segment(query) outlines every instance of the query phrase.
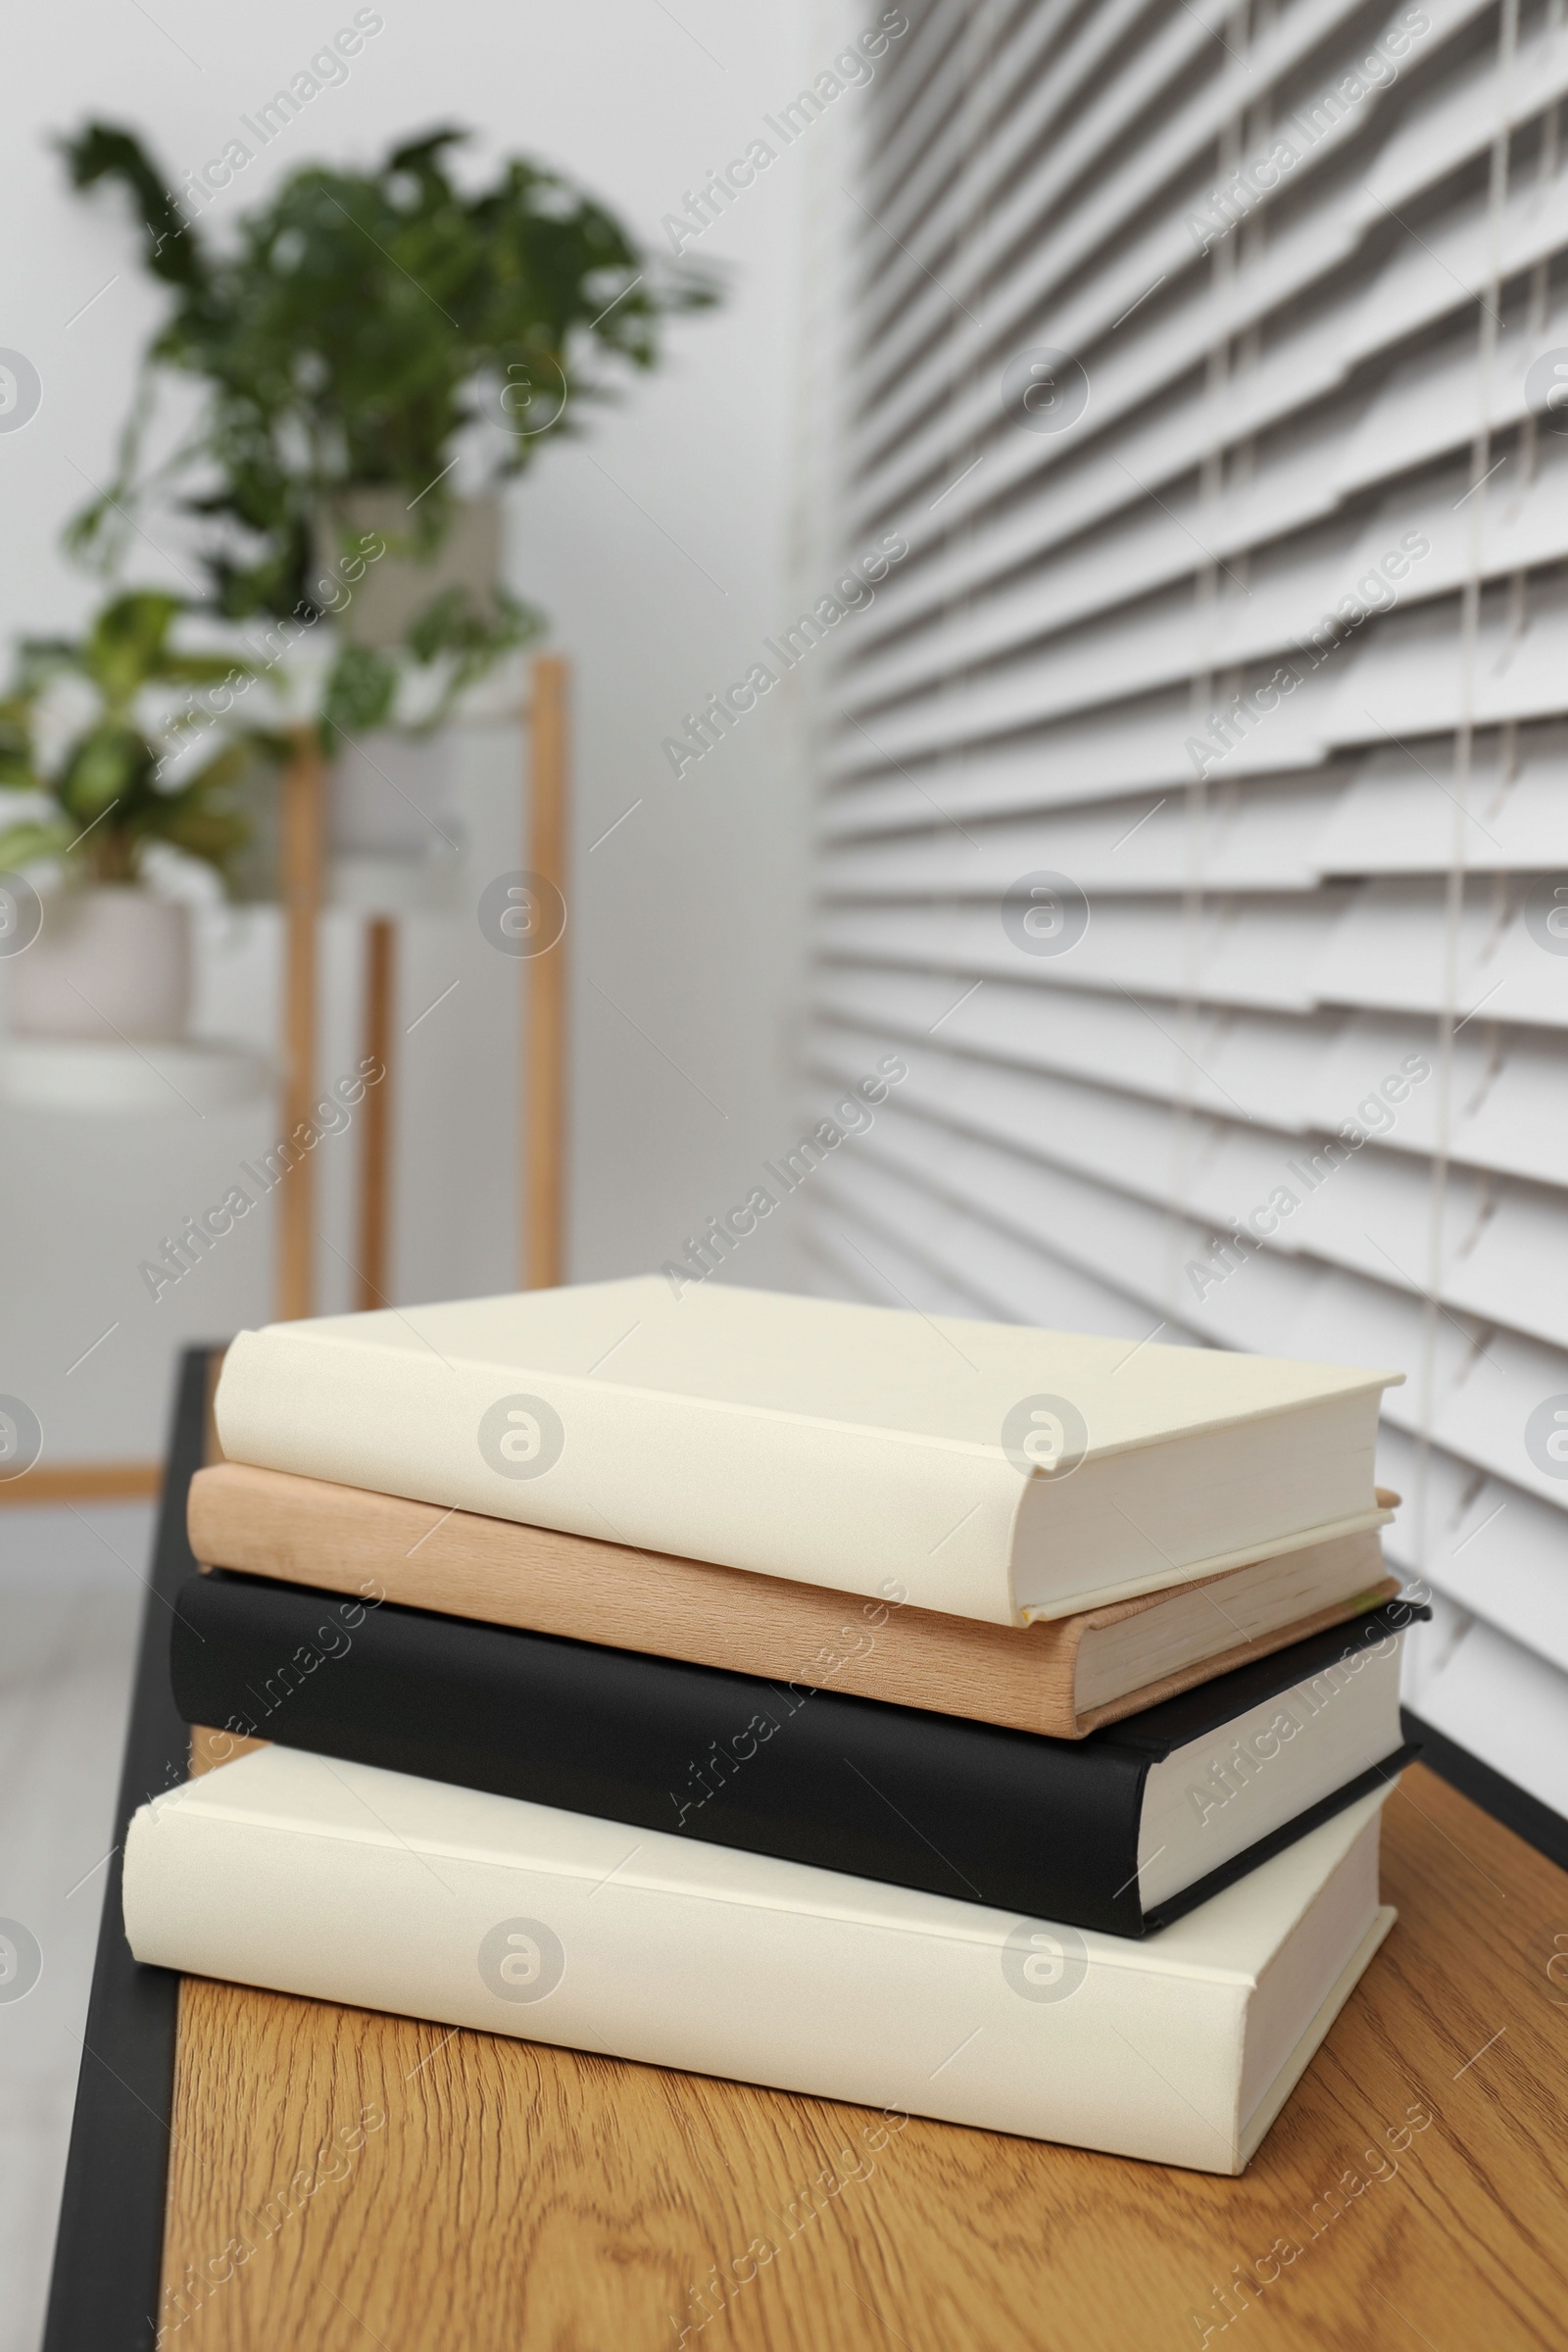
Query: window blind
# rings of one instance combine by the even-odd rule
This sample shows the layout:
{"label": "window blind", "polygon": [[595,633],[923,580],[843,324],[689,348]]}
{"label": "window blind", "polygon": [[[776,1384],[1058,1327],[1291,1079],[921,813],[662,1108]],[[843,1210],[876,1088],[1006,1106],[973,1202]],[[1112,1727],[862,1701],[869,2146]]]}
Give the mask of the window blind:
{"label": "window blind", "polygon": [[869,604],[844,612],[818,685],[810,1085],[827,1102],[893,1046],[909,1070],[873,1119],[827,1150],[808,1208],[814,1276],[826,1289],[932,1309],[1407,1369],[1386,1410],[1379,1474],[1406,1497],[1388,1548],[1435,1609],[1410,1643],[1408,1701],[1425,1721],[1558,1813],[1568,1813],[1568,265],[1565,0],[1246,1],[917,0],[841,155],[829,342],[841,398],[818,538],[846,553],[897,531],[909,548]]}

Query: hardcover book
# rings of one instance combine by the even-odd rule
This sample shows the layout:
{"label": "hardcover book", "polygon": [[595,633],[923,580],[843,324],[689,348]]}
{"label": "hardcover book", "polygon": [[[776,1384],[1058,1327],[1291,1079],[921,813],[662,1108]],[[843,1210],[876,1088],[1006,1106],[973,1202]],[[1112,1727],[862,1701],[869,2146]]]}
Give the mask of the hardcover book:
{"label": "hardcover book", "polygon": [[914,1607],[893,1593],[871,1600],[810,1586],[240,1464],[220,1462],[198,1472],[188,1494],[188,1538],[199,1560],[253,1574],[836,1690],[1072,1739],[1393,1598],[1397,1585],[1385,1572],[1377,1532],[1339,1537],[1157,1592],[1024,1627],[1003,1627]]}
{"label": "hardcover book", "polygon": [[217,1571],[188,1578],[176,1599],[172,1654],[174,1700],[186,1721],[677,1836],[1134,1937],[1162,1927],[1370,1789],[1388,1785],[1410,1755],[1399,1727],[1397,1611],[1378,1610],[1074,1742],[675,1661],[382,1604],[346,1603],[300,1587]]}
{"label": "hardcover book", "polygon": [[240,1334],[228,1351],[215,1401],[219,1437],[229,1459],[880,1598],[892,1582],[916,1606],[1004,1625],[1063,1615],[1382,1524],[1373,1485],[1373,1443],[1381,1390],[1401,1375],[1030,1329],[710,1285],[678,1298],[657,1276],[552,1291],[283,1324]]}
{"label": "hardcover book", "polygon": [[1226,2175],[1244,2169],[1394,1919],[1377,1897],[1378,1796],[1363,1799],[1159,1936],[1138,1943],[477,1791],[270,1746],[157,1798],[133,1816],[124,1853],[122,1911],[136,1960],[174,1970],[842,2100],[1071,2144]]}

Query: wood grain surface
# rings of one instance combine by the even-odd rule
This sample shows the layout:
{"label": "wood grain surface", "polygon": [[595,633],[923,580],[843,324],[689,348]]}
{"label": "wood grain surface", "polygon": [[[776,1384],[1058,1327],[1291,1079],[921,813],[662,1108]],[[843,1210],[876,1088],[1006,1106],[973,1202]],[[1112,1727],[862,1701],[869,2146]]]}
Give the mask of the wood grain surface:
{"label": "wood grain surface", "polygon": [[[768,1576],[238,1463],[219,1462],[200,1470],[190,1485],[187,1517],[191,1550],[205,1564],[786,1682],[828,1689],[1054,1737],[1077,1738],[1340,1622],[1396,1593],[1375,1532],[1312,1548],[1315,1554],[1344,1548],[1349,1578],[1345,1600],[1238,1642],[1109,1702],[1078,1711],[1075,1689],[1077,1654],[1083,1633],[1166,1606],[1177,1596],[1165,1591],[1026,1627],[1002,1626]],[[1211,1592],[1217,1641],[1236,1623],[1225,1604],[1227,1584],[1250,1573],[1246,1567],[1193,1580],[1188,1590]]]}
{"label": "wood grain surface", "polygon": [[1568,1877],[1418,1767],[1386,1809],[1384,1887],[1402,1916],[1245,2177],[1221,2180],[488,2036],[190,1979],[183,1985],[160,2344],[201,2352],[673,2352],[683,2344],[755,2352],[906,2346],[906,2352],[1135,2352],[1231,2342],[1270,2347],[1560,2348],[1568,2335]]}

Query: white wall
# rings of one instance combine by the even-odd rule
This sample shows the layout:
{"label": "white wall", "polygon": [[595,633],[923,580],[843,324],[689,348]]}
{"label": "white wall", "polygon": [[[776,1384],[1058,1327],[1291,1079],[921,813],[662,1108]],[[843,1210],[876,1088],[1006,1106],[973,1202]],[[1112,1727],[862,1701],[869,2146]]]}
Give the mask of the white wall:
{"label": "white wall", "polygon": [[[789,1056],[805,812],[786,689],[680,783],[659,748],[695,699],[738,674],[785,617],[788,489],[808,139],[801,141],[693,251],[725,267],[732,292],[723,312],[675,323],[666,368],[595,416],[589,438],[554,449],[510,500],[511,574],[517,590],[548,608],[576,671],[570,1274],[583,1279],[656,1265],[755,1181],[754,1170],[791,1136]],[[264,12],[162,0],[154,14],[91,0],[67,18],[36,11],[11,27],[1,203],[14,230],[0,342],[29,356],[45,386],[41,411],[24,430],[0,436],[3,634],[76,624],[94,591],[58,552],[61,522],[109,472],[137,355],[162,306],[137,266],[119,200],[72,196],[50,141],[94,114],[134,124],[174,172],[203,162],[355,12],[341,0],[280,0]],[[700,175],[737,152],[817,63],[808,15],[682,0],[677,17],[644,0],[593,0],[571,9],[463,0],[436,9],[393,0],[351,73],[251,163],[207,218],[214,229],[312,156],[369,160],[393,137],[452,120],[475,126],[475,168],[514,148],[554,163],[605,197],[648,242]],[[229,1120],[1,1117],[0,1274],[11,1309],[0,1332],[0,1389],[33,1400],[54,1457],[147,1455],[158,1448],[174,1329],[213,1336],[269,1312],[270,1239],[261,1216],[156,1311],[136,1288],[134,1266],[167,1224],[203,1203],[220,1168],[266,1141],[275,1115],[268,1103]],[[506,1198],[514,1140],[503,1029],[478,1013],[471,922],[462,943],[409,942],[403,1022],[421,1008],[426,976],[461,951],[472,984],[413,1037],[401,1098],[400,1295],[509,1287],[515,1277]],[[323,1304],[343,1304],[352,1137],[335,1142],[319,1268]],[[787,1214],[750,1241],[737,1279],[784,1284],[795,1269]],[[245,950],[247,1019],[267,1028],[273,957],[264,939]],[[160,525],[127,576],[178,583],[178,529]],[[347,979],[324,1058],[354,1039]],[[122,1327],[78,1372],[64,1369],[117,1316]]]}

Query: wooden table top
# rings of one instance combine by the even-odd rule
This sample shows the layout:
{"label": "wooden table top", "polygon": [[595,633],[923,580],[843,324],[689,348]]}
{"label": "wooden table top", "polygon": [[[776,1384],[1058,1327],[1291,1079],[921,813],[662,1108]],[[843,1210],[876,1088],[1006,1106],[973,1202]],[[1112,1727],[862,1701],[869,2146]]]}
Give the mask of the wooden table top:
{"label": "wooden table top", "polygon": [[872,2153],[863,2109],[190,1979],[182,1985],[161,2323],[183,2352],[359,2352],[462,2347],[464,2352],[673,2352],[680,2344],[793,2352],[856,2344],[1013,2352],[1058,2344],[1082,2352],[1216,2343],[1235,2327],[1269,2346],[1561,2346],[1568,2338],[1568,1879],[1455,1791],[1417,1766],[1385,1812],[1385,1887],[1401,1918],[1246,2176],[1233,2181],[911,2119]]}
{"label": "wooden table top", "polygon": [[[117,1878],[105,1922],[57,2263],[47,2348],[55,2352],[822,2352],[901,2345],[914,2352],[1139,2352],[1208,2344],[1454,2352],[1568,2345],[1568,1875],[1432,1772],[1413,1767],[1384,1810],[1384,1892],[1401,1916],[1243,2178],[1214,2178],[913,2119],[894,2131],[868,2110],[133,1967],[120,1932]],[[183,1575],[182,1485],[200,1457],[201,1366],[187,1368],[122,1801],[125,1809],[181,1770],[185,1736],[172,1712],[158,1592]],[[161,2298],[153,2315],[159,2218],[164,2230]]]}

